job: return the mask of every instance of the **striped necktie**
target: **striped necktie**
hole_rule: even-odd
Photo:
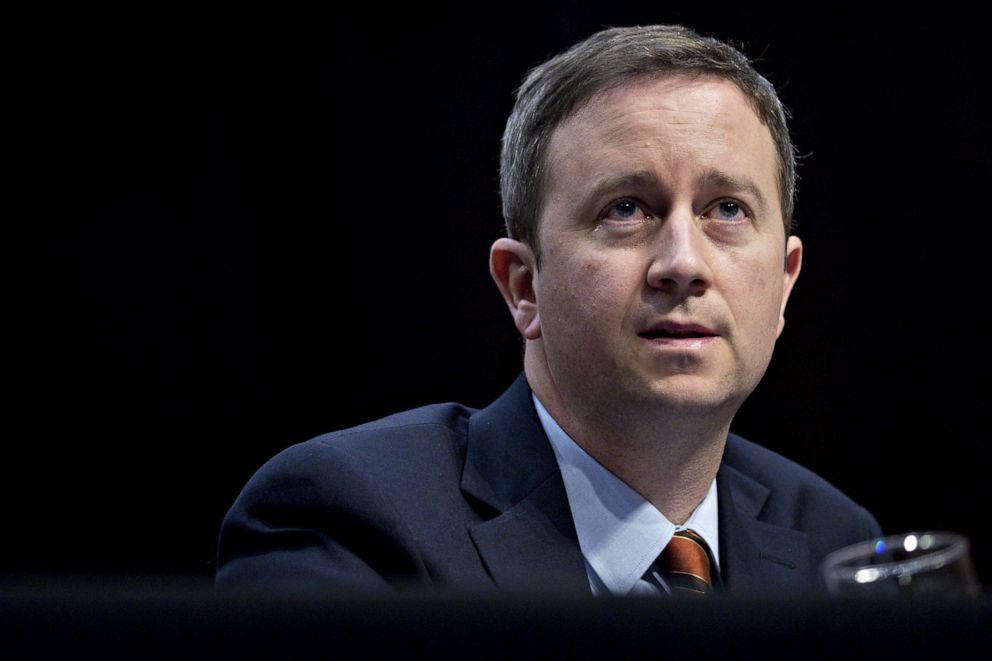
[[[707,544],[696,532],[687,529],[677,531],[660,556],[660,564],[673,596],[689,596],[696,597],[708,595],[714,591],[711,573],[711,563]]]

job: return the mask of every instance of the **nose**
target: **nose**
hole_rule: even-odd
[[[674,297],[683,298],[702,295],[712,284],[712,275],[708,259],[708,243],[702,229],[690,210],[673,210],[658,230],[652,250],[652,256],[647,275],[647,282],[650,287],[660,290]]]

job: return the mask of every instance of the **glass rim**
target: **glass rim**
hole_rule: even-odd
[[[823,571],[835,580],[843,580],[866,583],[888,578],[938,569],[959,560],[968,553],[969,540],[962,534],[944,531],[923,531],[899,534],[876,538],[845,547],[827,555],[823,563]],[[934,545],[944,547],[930,551],[923,549],[923,555],[914,558],[877,564],[869,564],[871,557],[876,554],[875,549],[880,541],[889,548],[905,548],[905,542],[911,535],[919,539],[928,536],[936,538]],[[864,561],[850,567],[843,564],[860,558]]]

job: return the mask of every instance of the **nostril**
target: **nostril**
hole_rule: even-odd
[[[681,280],[670,277],[665,277],[658,279],[648,279],[648,284],[653,288],[669,294],[695,295],[703,293],[709,286],[708,280],[701,278],[694,278],[686,280]]]

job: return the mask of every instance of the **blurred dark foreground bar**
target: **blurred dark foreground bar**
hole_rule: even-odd
[[[684,654],[702,655],[693,658],[830,659],[866,658],[895,660],[984,656],[992,651],[992,599],[989,594],[970,601],[893,601],[744,599],[724,597],[687,601],[573,598],[547,596],[438,594],[377,597],[341,593],[324,599],[247,597],[226,600],[215,596],[208,584],[176,580],[151,579],[127,581],[20,581],[0,586],[0,658],[80,658],[177,659],[202,658],[420,658],[461,655],[470,659],[522,658],[671,658]]]

